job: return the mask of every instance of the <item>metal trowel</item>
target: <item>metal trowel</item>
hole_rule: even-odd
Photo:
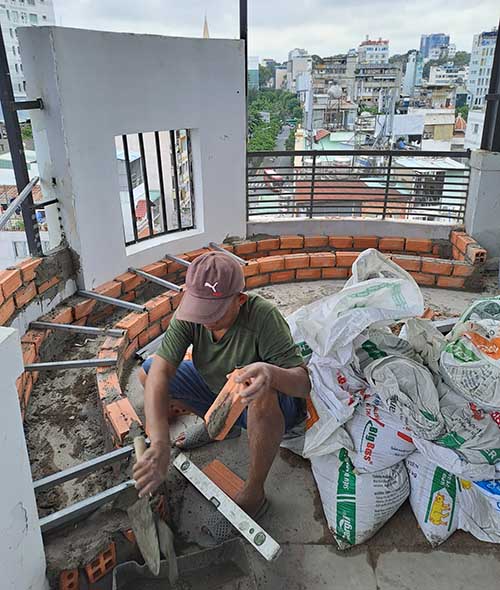
[[[147,566],[156,577],[160,571],[160,549],[155,516],[150,505],[150,496],[139,498],[130,506],[127,511],[133,531],[135,535],[138,546]],[[138,461],[147,449],[145,439],[141,436],[134,438],[134,446],[136,458]]]

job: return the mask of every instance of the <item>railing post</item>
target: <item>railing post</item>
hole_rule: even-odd
[[[390,186],[390,181],[392,161],[392,153],[388,158],[387,172],[385,173],[387,174],[384,195],[384,203],[383,208],[382,219],[386,219],[388,195]]]
[[[313,154],[312,166],[311,183],[310,205],[309,210],[309,218],[313,218],[314,202],[314,190],[315,186],[316,164],[316,154]]]

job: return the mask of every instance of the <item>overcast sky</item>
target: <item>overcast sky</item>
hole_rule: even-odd
[[[489,29],[498,24],[500,13],[500,0],[249,0],[249,54],[261,57],[272,57],[280,61],[285,60],[289,50],[299,46],[323,56],[344,52],[357,45],[368,34],[373,38],[389,38],[391,54],[404,52],[412,48],[419,48],[420,33],[447,32],[458,49],[470,51],[473,34]],[[204,15],[207,14],[211,37],[237,37],[239,29],[238,20],[238,0],[54,0],[57,23],[64,26],[118,31],[141,32],[182,36],[201,36]]]

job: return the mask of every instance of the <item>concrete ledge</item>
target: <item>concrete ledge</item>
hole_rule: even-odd
[[[293,234],[301,234],[307,236],[319,234],[334,235],[372,236],[395,237],[404,236],[412,238],[449,239],[450,231],[462,226],[447,224],[438,224],[426,222],[397,220],[361,219],[340,218],[336,219],[302,219],[286,219],[270,221],[247,221],[247,237],[262,234],[274,235]]]

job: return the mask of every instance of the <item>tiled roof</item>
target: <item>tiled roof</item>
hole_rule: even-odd
[[[321,129],[319,130],[318,130],[314,137],[314,141],[317,142],[318,142],[322,139],[330,135],[330,132],[326,130],[322,129]]]
[[[465,133],[467,125],[466,121],[464,120],[460,114],[456,117],[454,128],[455,132],[460,132]]]
[[[9,201],[15,199],[19,194],[16,186],[10,185],[0,185],[0,199],[7,197]],[[43,197],[42,196],[41,190],[39,185],[35,185],[32,192],[34,201],[41,201]]]

